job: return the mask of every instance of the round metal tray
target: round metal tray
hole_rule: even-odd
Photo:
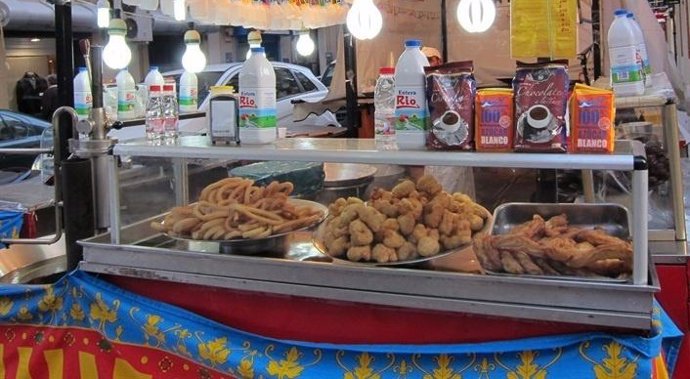
[[[327,224],[322,222],[315,232],[312,239],[315,247],[322,254],[332,259],[333,263],[337,264],[363,266],[380,267],[386,267],[417,266],[433,260],[445,257],[462,251],[473,245],[471,244],[466,244],[453,249],[441,252],[433,256],[427,257],[421,257],[411,260],[382,263],[376,262],[355,262],[345,259],[330,256],[323,242],[319,237]],[[485,234],[490,231],[492,224],[491,220],[493,216],[488,216],[482,229],[474,233],[473,234],[473,238],[480,234]],[[492,214],[487,210],[485,210],[487,215]]]
[[[211,251],[217,251],[224,254],[249,255],[255,255],[269,253],[278,253],[284,251],[285,241],[285,237],[292,233],[299,231],[312,230],[324,221],[328,214],[328,208],[321,204],[312,201],[299,199],[290,199],[289,202],[293,205],[302,207],[309,206],[322,212],[322,217],[311,225],[298,229],[287,232],[276,234],[265,238],[255,239],[212,240],[198,240],[183,236],[174,235],[163,233],[169,237],[176,240],[185,241],[189,246],[190,250]]]

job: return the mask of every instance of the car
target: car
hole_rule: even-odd
[[[322,75],[318,78],[327,88],[330,88],[330,85],[332,81],[335,70],[336,62],[335,60],[328,64]]]
[[[7,148],[39,148],[41,143],[41,135],[47,129],[52,127],[51,123],[31,116],[15,112],[5,109],[0,109],[0,149]],[[38,154],[34,155],[29,155],[7,154],[0,153],[0,184],[10,180],[14,177],[19,177],[24,173],[30,172],[33,164]]]

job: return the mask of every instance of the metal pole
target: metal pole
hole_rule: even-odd
[[[73,47],[72,20],[72,7],[69,1],[61,0],[55,2],[55,26],[58,96],[59,106],[68,106],[73,107],[73,80],[74,70]],[[59,139],[61,155],[56,157],[56,163],[66,159],[69,155],[68,141],[72,136],[73,130],[70,117],[66,114],[60,118],[60,126],[61,124]]]
[[[447,0],[441,0],[441,32],[442,52],[442,56],[443,62],[448,62],[448,39],[447,35],[448,31],[447,22]]]
[[[592,23],[593,45],[593,68],[594,80],[598,79],[602,74],[601,37],[601,9],[600,0],[592,0]]]
[[[360,121],[357,96],[358,92],[357,83],[357,72],[356,43],[355,38],[349,32],[346,26],[343,26],[344,34],[344,51],[346,83],[346,101],[348,132],[346,136],[350,138],[357,137],[357,133],[356,129],[360,127]]]

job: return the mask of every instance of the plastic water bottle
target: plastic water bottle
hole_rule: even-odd
[[[163,86],[165,83],[164,78],[160,72],[157,66],[152,66],[151,65],[149,73],[146,75],[144,83],[148,89],[151,85],[158,85]]]
[[[627,10],[623,9],[619,9],[614,12],[615,18],[610,27],[608,33],[608,39],[610,63],[611,67],[611,83],[615,93],[619,96],[638,96],[643,94],[645,89],[643,74],[642,60],[638,53],[638,46],[634,31],[627,18]]]
[[[389,142],[393,140],[395,136],[395,131],[394,127],[395,119],[395,68],[391,67],[382,67],[379,72],[379,77],[377,81],[374,94],[375,116],[375,137],[376,141]]]
[[[198,84],[196,75],[193,73],[185,71],[180,78],[179,105],[179,109],[181,113],[197,112],[198,107]]]
[[[277,138],[276,133],[277,122],[276,111],[276,77],[273,67],[266,57],[263,47],[251,48],[252,55],[243,65],[239,75],[239,84],[240,102],[239,106],[240,126],[240,139],[242,143],[253,144],[265,144],[274,142]]]
[[[154,11],[158,9],[159,0],[123,0],[124,3],[128,5],[135,6],[144,10]]]
[[[125,69],[122,69],[116,77],[117,90],[118,94],[118,104],[117,117],[119,121],[130,120],[136,118],[136,86],[133,78],[129,72]]]
[[[164,122],[164,138],[167,143],[174,143],[178,135],[178,129],[179,113],[174,86],[170,84],[163,85],[163,92],[162,103]]]
[[[639,24],[634,17],[634,13],[628,11],[627,18],[629,23],[633,30],[637,44],[639,54],[642,61],[644,80],[646,87],[652,87],[652,79],[651,81],[652,71],[651,64],[649,58],[645,40],[644,34]]]
[[[428,65],[428,61],[421,51],[421,40],[406,40],[405,45],[405,50],[398,60],[395,70],[395,134],[399,149],[425,149],[425,132],[428,115],[425,90],[425,78],[424,67]]]
[[[75,77],[73,82],[74,90],[74,107],[80,120],[88,118],[92,105],[93,100],[92,98],[91,85],[89,75],[87,69],[84,67],[80,67],[79,72]]]
[[[146,108],[146,137],[148,142],[154,144],[160,144],[164,136],[164,116],[162,104],[161,90],[161,86],[157,85],[152,85],[149,90],[149,97]]]

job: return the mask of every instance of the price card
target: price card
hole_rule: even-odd
[[[511,56],[516,59],[547,57],[552,59],[561,58],[574,58],[577,54],[577,0],[512,0],[511,5]]]

